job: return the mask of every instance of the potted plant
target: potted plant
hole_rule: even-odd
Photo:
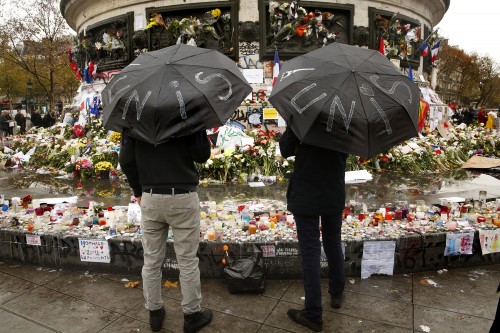
[[[112,164],[110,162],[106,161],[101,161],[97,163],[96,163],[94,167],[96,173],[99,178],[104,179],[109,179],[109,173],[114,169]]]

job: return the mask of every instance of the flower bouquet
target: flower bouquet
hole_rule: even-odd
[[[82,158],[78,158],[74,163],[71,163],[67,165],[66,170],[67,172],[71,172],[75,178],[92,178],[94,173],[94,168],[90,159],[83,157]]]

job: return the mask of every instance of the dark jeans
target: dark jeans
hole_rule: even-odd
[[[341,238],[342,210],[337,213],[332,215],[316,216],[307,216],[294,214],[297,228],[298,239],[302,257],[302,265],[305,296],[305,308],[309,316],[314,319],[318,319],[322,318],[322,300],[320,280],[321,272],[320,262],[321,252],[321,246],[319,224],[321,218],[323,247],[328,261],[329,272],[328,276],[329,280],[329,287],[328,291],[331,297],[339,297],[343,294],[345,282],[344,267],[344,256],[342,251]]]

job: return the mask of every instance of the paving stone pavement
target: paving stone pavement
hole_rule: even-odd
[[[389,276],[373,276],[367,279],[347,277],[345,302],[341,309],[333,310],[324,297],[324,332],[437,332],[441,333],[474,332],[488,332],[494,318],[498,301],[496,289],[500,280],[500,264],[469,268],[451,269],[441,274],[435,271]],[[143,306],[142,287],[141,283],[135,288],[126,288],[127,281],[141,281],[140,276],[115,275],[66,270],[58,270],[9,262],[0,262],[0,332],[150,332],[147,311]],[[301,308],[303,304],[303,291],[301,280],[268,280],[265,293],[258,295],[231,295],[222,279],[202,280],[203,307],[213,309],[214,321],[200,332],[263,333],[310,332],[290,320],[285,313],[290,308]],[[180,289],[173,280],[168,280],[175,285],[162,288],[167,313],[162,332],[182,332],[183,318],[180,303]],[[323,295],[327,295],[327,281],[323,279]]]

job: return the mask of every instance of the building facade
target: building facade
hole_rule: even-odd
[[[263,81],[252,83],[257,101],[272,81],[273,54],[278,50],[280,60],[286,60],[333,42],[338,42],[381,50],[404,72],[410,65],[415,73],[422,73],[429,77],[431,70],[430,60],[421,56],[420,47],[424,41],[431,41],[433,28],[444,16],[449,6],[450,0],[388,0],[296,1],[238,0],[200,1],[194,0],[60,0],[60,10],[67,22],[78,34],[70,55],[71,65],[76,75],[89,84],[95,81],[106,83],[113,74],[133,61],[140,53],[155,50],[179,43],[185,43],[202,47],[217,49],[236,61],[241,69],[263,69]]]

